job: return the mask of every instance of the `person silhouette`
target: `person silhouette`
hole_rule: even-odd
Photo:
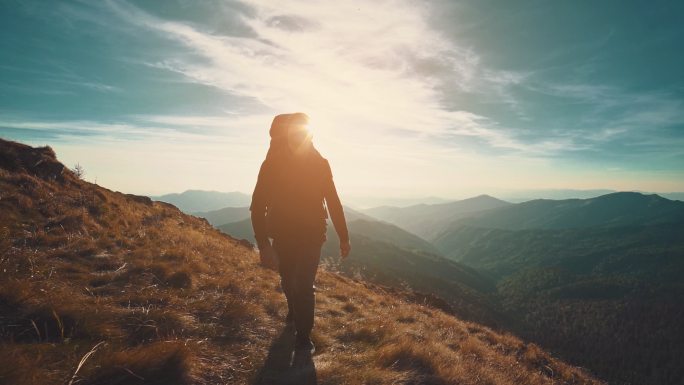
[[[309,117],[303,113],[277,115],[273,120],[269,132],[271,139],[269,150],[260,168],[250,207],[253,229],[262,264],[277,269],[281,279],[281,286],[287,300],[288,308],[286,323],[293,324],[296,332],[295,345],[295,354],[305,352],[313,354],[315,347],[310,337],[314,322],[315,292],[314,282],[320,258],[322,245],[326,240],[327,219],[329,214],[340,242],[340,257],[345,258],[350,254],[351,246],[345,217],[341,202],[337,193],[329,163],[313,146],[312,137],[307,128]]]

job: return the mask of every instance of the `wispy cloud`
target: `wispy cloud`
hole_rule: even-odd
[[[483,76],[479,57],[471,48],[459,46],[430,27],[426,16],[431,10],[413,3],[398,1],[367,2],[363,1],[314,3],[290,0],[275,4],[264,1],[249,2],[254,11],[242,16],[242,20],[256,36],[226,36],[186,23],[159,19],[125,2],[109,1],[108,5],[124,19],[179,43],[186,49],[201,56],[202,60],[178,54],[151,65],[181,74],[189,80],[221,89],[236,95],[257,100],[273,112],[303,110],[311,113],[318,122],[332,130],[353,135],[370,133],[412,132],[425,137],[448,134],[476,136],[492,146],[515,149],[526,148],[514,136],[492,123],[491,119],[463,110],[449,108],[444,105],[442,91],[445,81],[463,92],[475,92],[484,84],[501,90],[501,96],[513,105],[511,97],[503,93],[504,87],[523,80],[520,74],[490,70]]]
[[[88,137],[94,135],[102,137],[118,138],[116,137],[145,136],[150,132],[128,124],[106,124],[101,122],[83,121],[62,121],[58,122],[52,121],[48,121],[8,120],[4,119],[0,121],[0,127],[18,129],[38,131],[42,131],[58,138],[71,138]]]
[[[646,145],[657,141],[661,146],[658,150],[673,148],[682,144],[682,137],[673,134],[676,129],[684,124],[684,101],[667,92],[657,91],[628,91],[619,87],[596,84],[572,83],[570,84],[544,84],[532,86],[528,85],[534,91],[563,100],[568,104],[581,104],[585,106],[581,115],[564,119],[565,122],[572,122],[570,126],[561,129],[566,137],[572,137],[578,142],[593,143],[597,150],[607,151],[606,145],[624,144],[632,146],[630,153],[626,153],[627,156],[643,152],[653,152],[656,147]],[[554,135],[554,131],[550,131],[548,135]]]
[[[154,124],[158,123],[164,123],[162,118],[158,122],[153,119],[143,119],[139,122],[116,122],[106,123],[99,121],[73,120],[55,121],[4,118],[0,117],[0,128],[5,128],[40,131],[58,140],[87,139],[95,136],[98,141],[107,140],[135,140],[142,141],[163,138],[177,140],[199,140],[207,137],[204,135],[195,133],[186,129],[180,129],[173,124]]]
[[[62,66],[54,66],[54,63],[48,63],[48,65],[52,64],[52,70],[43,70],[5,65],[0,65],[0,71],[13,75],[19,74],[31,76],[34,80],[40,84],[40,87],[34,87],[16,86],[12,84],[2,84],[3,87],[15,87],[15,89],[33,93],[57,93],[74,92],[73,90],[86,89],[102,92],[121,92],[120,88],[113,85],[88,79],[82,76],[69,71],[65,71]],[[72,91],[66,91],[64,86],[71,87]],[[11,79],[15,76],[7,76]]]

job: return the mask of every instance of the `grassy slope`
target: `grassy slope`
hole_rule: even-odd
[[[288,339],[281,334],[284,302],[275,273],[258,267],[254,250],[212,228],[207,222],[181,213],[175,207],[140,197],[124,195],[78,180],[56,162],[50,149],[32,149],[0,140],[0,354],[0,371],[0,384],[68,383],[71,378],[82,384],[150,384],[285,383],[304,383],[295,375],[313,376],[312,372],[272,372],[279,364],[272,343]],[[405,295],[321,270],[317,281],[318,303],[314,339],[319,349],[314,359],[318,384],[449,384],[527,384],[598,383],[588,375],[553,358],[534,345],[452,317],[434,309],[409,302]]]

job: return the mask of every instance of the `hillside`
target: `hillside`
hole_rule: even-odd
[[[430,240],[443,231],[449,224],[458,219],[467,216],[475,212],[509,206],[509,203],[487,195],[481,195],[476,197],[458,201],[438,204],[422,204],[406,207],[383,206],[364,210],[363,213],[396,225],[425,239]]]
[[[522,326],[513,330],[557,352],[570,361],[590,368],[613,383],[681,384],[684,379],[684,371],[679,362],[684,353],[684,335],[681,330],[684,319],[680,301],[684,293],[682,281],[684,274],[684,219],[681,202],[670,201],[658,196],[633,193],[617,193],[591,199],[560,201],[534,201],[489,211],[479,216],[457,221],[435,240],[435,244],[449,257],[495,279],[503,310],[512,316],[517,315]]]
[[[662,225],[618,227],[600,227],[554,230],[541,229],[509,230],[463,226],[446,233],[435,242],[441,249],[450,251],[446,255],[454,260],[459,261],[497,278],[505,277],[522,269],[534,267],[562,266],[576,274],[618,274],[655,282],[675,282],[680,279],[684,273],[684,262],[679,253],[684,247],[684,224],[664,224]]]
[[[226,207],[237,207],[248,206],[251,200],[251,196],[240,192],[224,192],[197,190],[188,190],[182,193],[174,193],[157,196],[150,196],[152,200],[169,203],[177,207],[185,213],[202,212],[217,210]]]
[[[318,280],[317,324],[313,338],[319,347],[313,361],[295,370],[284,368],[283,356],[292,339],[282,323],[284,304],[275,273],[258,267],[253,249],[213,229],[207,222],[181,213],[177,208],[142,197],[122,194],[79,180],[58,162],[50,148],[33,148],[0,139],[0,248],[2,252],[0,290],[0,362],[13,364],[0,366],[0,384],[215,384],[219,383],[418,384],[599,384],[592,377],[549,356],[535,345],[452,317],[436,309],[408,301],[411,296],[321,270]]]

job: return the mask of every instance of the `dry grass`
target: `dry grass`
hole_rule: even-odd
[[[47,150],[21,148],[0,140],[0,360],[0,380],[0,384],[102,384],[240,384],[253,382],[263,366],[272,344],[282,329],[285,305],[275,272],[258,267],[255,251],[212,228],[206,221],[185,215],[172,206],[118,193],[79,180],[66,171],[54,176],[59,168]],[[313,337],[318,349],[314,360],[318,384],[598,384],[588,375],[553,358],[534,345],[527,344],[510,335],[501,335],[481,326],[460,321],[435,308],[413,302],[391,290],[323,271],[318,275],[316,326]],[[45,170],[32,168],[36,157],[44,160]],[[30,150],[40,154],[17,155]]]
[[[101,366],[91,371],[87,376],[87,380],[82,384],[103,385],[116,385],[153,384],[158,385],[179,384],[189,384],[193,382],[190,372],[192,361],[190,352],[182,343],[174,342],[158,342],[127,350],[111,353],[100,359]]]

